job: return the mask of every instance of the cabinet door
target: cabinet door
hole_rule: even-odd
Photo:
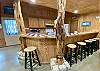
[[[45,24],[44,19],[39,19],[39,28],[45,28]]]
[[[33,24],[32,18],[29,18],[29,27],[32,27],[33,26],[32,22]]]
[[[39,28],[39,24],[38,26],[39,23],[37,18],[29,18],[29,27],[32,28]]]

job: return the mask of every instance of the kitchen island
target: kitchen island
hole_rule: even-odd
[[[26,34],[26,35],[23,34],[20,36],[21,38],[22,47],[20,48],[25,48],[29,46],[33,46],[37,47],[37,50],[39,58],[41,63],[49,63],[51,58],[54,57],[55,57],[56,53],[56,45],[57,41],[56,43],[56,37],[52,36],[45,35],[41,35],[37,34],[39,35]],[[84,41],[84,40],[97,37],[98,33],[99,32],[83,32],[85,33],[81,33],[70,35],[67,36],[66,34],[65,39],[64,45],[65,43],[65,45],[69,43],[76,43],[78,41]]]

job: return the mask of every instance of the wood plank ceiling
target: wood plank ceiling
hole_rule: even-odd
[[[79,10],[79,14],[89,13],[92,12],[96,12],[100,11],[100,0],[67,0],[66,9],[66,11],[73,12],[75,10]],[[57,0],[36,0],[36,4],[45,6],[57,9]],[[33,3],[28,0],[22,0],[30,3]]]

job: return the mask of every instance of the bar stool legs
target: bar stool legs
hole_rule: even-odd
[[[97,40],[97,49],[99,49],[99,40]]]
[[[98,51],[99,48],[99,38],[94,38],[92,39],[96,40],[96,47]]]
[[[88,40],[85,40],[86,44],[86,49],[87,47],[86,53],[87,51],[87,56],[94,54],[93,53],[92,41]]]
[[[34,58],[34,53],[32,51],[32,58]],[[35,62],[35,60],[33,59],[34,64]]]
[[[33,69],[32,69],[32,58],[31,58],[31,52],[29,52],[29,56],[27,55],[27,52],[25,52],[25,69],[29,68],[27,66],[29,66],[30,70],[33,71]],[[29,65],[28,65],[28,62],[29,62]],[[29,60],[29,61],[28,61]]]
[[[84,58],[86,58],[86,46],[83,46],[83,53],[84,51],[83,55],[84,53]]]
[[[33,71],[32,67],[32,63],[31,52],[29,52],[29,67],[31,71]],[[25,52],[25,69],[27,69],[28,63],[28,59],[27,52]]]
[[[31,52],[29,52],[29,57],[30,67],[31,71],[33,71],[32,66],[32,61],[31,56]]]
[[[76,64],[77,62],[77,48],[74,49],[75,57],[74,56],[75,59]]]
[[[98,51],[99,49],[99,40],[96,40],[96,47]]]
[[[94,41],[93,48],[94,52],[98,51],[97,50],[97,46],[95,45],[97,45],[96,41]]]
[[[83,59],[83,47],[79,45],[79,51],[78,49],[79,56],[79,60],[82,61]]]
[[[72,66],[72,63],[77,63],[77,52],[76,52],[76,45],[75,44],[68,44],[67,47],[69,48],[69,55],[67,51],[67,57],[69,57],[69,62],[71,67]],[[68,58],[67,58],[68,61]],[[67,50],[68,51],[68,50]]]
[[[83,57],[83,48],[80,48],[80,53],[81,57],[80,55],[80,61],[82,61]]]
[[[27,69],[27,52],[25,52],[25,69]]]
[[[72,64],[72,48],[70,48],[70,67]]]
[[[94,47],[90,46],[90,53],[92,56],[93,52],[93,48]]]
[[[36,57],[39,64],[39,66],[41,66],[38,55],[37,56],[37,51],[35,50]]]
[[[90,54],[90,47],[89,43],[86,43],[86,48],[87,56],[91,55]]]
[[[86,59],[86,43],[84,42],[77,42],[77,44],[79,48],[78,49],[79,55],[78,55],[81,62],[85,57]]]
[[[77,63],[77,55],[76,48],[74,48],[74,52],[73,53],[72,48],[70,48],[70,65],[71,67],[73,62],[76,63]]]

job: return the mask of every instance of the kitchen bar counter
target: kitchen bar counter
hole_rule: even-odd
[[[99,32],[83,32],[85,33],[80,33],[76,35],[72,35],[68,36],[65,37],[65,44],[78,42],[79,41],[83,41],[89,39],[93,39],[91,38],[97,37],[97,36]],[[67,40],[67,41],[66,42],[66,40]]]
[[[21,47],[34,46],[35,46],[39,49],[37,49],[38,51],[38,55],[41,63],[49,63],[50,62],[50,58],[55,57],[56,53],[55,54],[56,50],[55,52],[56,48],[56,38],[55,37],[41,36],[36,36],[24,35],[19,36],[21,37],[22,43],[23,46]],[[82,40],[93,38],[97,36],[98,32],[86,32],[88,33],[84,32],[86,33],[82,33],[74,35],[66,36],[65,39],[65,44],[72,43],[74,43],[78,41],[84,41]]]

